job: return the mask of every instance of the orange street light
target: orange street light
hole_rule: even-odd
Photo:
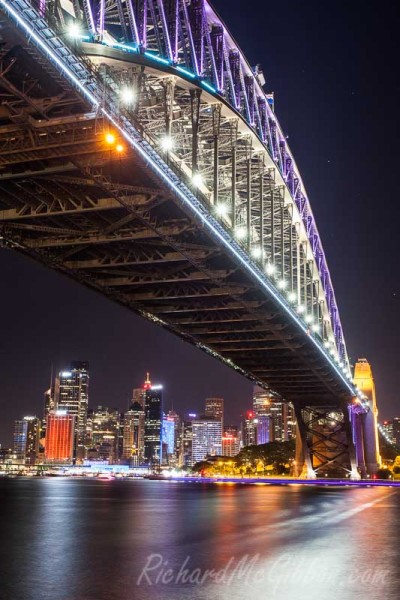
[[[122,153],[124,150],[124,148],[122,144],[118,144],[116,147],[116,150],[118,153]]]
[[[114,144],[115,140],[115,136],[111,133],[107,133],[105,137],[105,141],[109,144],[111,145]]]

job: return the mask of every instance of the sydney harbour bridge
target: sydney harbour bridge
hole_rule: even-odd
[[[302,179],[274,111],[274,96],[266,92],[262,69],[250,65],[223,22],[206,0],[0,0],[0,239],[2,246],[19,251],[103,294],[197,346],[261,386],[294,405],[298,424],[299,456],[308,478],[324,472],[359,477],[375,471],[379,461],[376,432],[376,403],[373,391],[355,387],[348,359],[339,312],[322,244]]]

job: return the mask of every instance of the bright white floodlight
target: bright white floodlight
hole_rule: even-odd
[[[221,217],[225,216],[227,215],[229,211],[228,209],[228,205],[224,203],[217,203],[215,207],[216,214]]]
[[[272,276],[275,272],[275,267],[272,263],[268,263],[265,268],[267,275]]]
[[[129,87],[125,87],[121,89],[120,93],[121,99],[124,104],[128,106],[130,105],[134,102],[135,98],[135,93],[133,89]]]
[[[251,253],[253,257],[257,259],[261,258],[262,252],[261,248],[258,246],[256,246],[252,248]]]
[[[297,297],[296,293],[292,291],[293,292],[289,292],[288,297],[289,302],[291,302],[291,303],[295,302]]]
[[[81,37],[81,30],[80,25],[76,22],[71,22],[68,27],[68,36],[71,38],[76,39]]]
[[[242,240],[246,238],[247,236],[247,231],[245,227],[237,227],[235,231],[235,235],[237,239]]]
[[[166,135],[166,136],[163,137],[160,142],[161,149],[167,152],[173,149],[174,145],[173,141],[171,137]]]
[[[196,173],[192,176],[192,180],[193,184],[197,187],[200,187],[203,182],[203,179],[200,173]]]
[[[280,290],[284,290],[287,286],[287,281],[286,281],[283,279],[279,281],[277,285]]]

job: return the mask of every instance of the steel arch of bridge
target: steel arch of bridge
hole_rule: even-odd
[[[241,227],[245,229],[242,242],[246,250],[261,256],[254,259],[263,267],[272,263],[279,278],[289,279],[290,292],[307,314],[317,319],[323,341],[330,345],[331,354],[348,369],[348,358],[337,304],[323,249],[314,218],[300,174],[273,109],[273,96],[263,91],[263,76],[258,68],[252,69],[222,21],[206,0],[76,0],[70,3],[70,12],[58,1],[35,0],[34,5],[61,34],[67,33],[70,22],[80,23],[82,41],[90,41],[125,54],[127,61],[147,66],[145,77],[162,88],[165,95],[164,106],[159,110],[140,110],[141,121],[156,141],[162,134],[173,135],[179,160],[187,169],[187,173],[199,171],[204,179],[202,190],[211,204],[223,201],[229,205],[229,216],[223,221],[234,230]],[[114,66],[109,68],[106,78],[128,83],[141,76]],[[174,107],[181,106],[192,124],[191,136],[184,136],[174,116]],[[151,69],[169,75],[169,79],[148,74]],[[85,48],[85,52],[104,55],[104,50]],[[232,165],[236,163],[236,171],[232,185]],[[186,89],[175,84],[186,82]],[[259,198],[265,196],[264,209]],[[204,146],[204,139],[208,140],[210,148]],[[211,106],[210,119],[206,118]]]
[[[261,90],[261,71],[250,72],[241,54],[236,73],[240,84],[236,97],[229,51],[215,82],[206,70],[215,15],[204,2],[168,3],[192,30],[176,41],[174,58],[164,58],[161,33],[148,20],[145,45],[131,41],[124,18],[126,3],[120,4],[117,21],[112,4],[98,3],[92,29],[76,28],[76,14],[83,20],[83,4],[57,1],[0,0],[0,10],[9,17],[1,20],[0,85],[5,100],[0,132],[0,209],[0,242],[15,248],[97,290],[202,348],[262,386],[271,388],[295,404],[301,442],[299,458],[305,461],[309,475],[331,466],[355,475],[357,466],[363,471],[361,419],[371,413],[365,397],[352,383],[338,315],[328,301],[335,298],[326,291],[327,280],[315,255],[315,237],[310,236],[311,215],[304,193],[299,198],[291,186],[288,163],[294,178],[297,172],[285,143],[279,144],[281,131],[264,95],[266,121],[255,93]],[[113,159],[106,158],[103,137],[109,127],[129,145],[124,162],[138,172],[113,173]],[[125,106],[121,93],[129,85],[135,99]],[[193,34],[193,20],[203,17],[200,39]],[[150,0],[146,5],[149,19],[161,18]],[[223,46],[226,50],[232,38],[223,30]],[[193,62],[189,49],[201,57],[203,61]],[[68,21],[75,25],[74,36],[70,37]],[[168,26],[169,20],[162,17],[158,27]],[[173,147],[165,148],[164,141],[173,139]],[[245,77],[253,77],[253,86],[247,86]],[[265,137],[257,123],[266,124]],[[301,303],[306,313],[296,310]],[[201,174],[200,183],[192,177]]]
[[[342,379],[349,366],[334,295],[316,228],[296,167],[274,114],[269,105],[270,98],[262,90],[259,73],[253,73],[219,19],[205,2],[184,3],[170,2],[176,9],[176,53],[170,55],[165,44],[172,21],[162,17],[161,2],[156,6],[149,0],[143,13],[143,35],[136,38],[129,34],[124,18],[128,3],[99,3],[96,13],[88,3],[74,3],[73,13],[83,19],[86,14],[87,32],[83,30],[84,54],[91,54],[90,66],[74,40],[72,54],[66,47],[68,18],[58,2],[0,1],[6,11],[13,11],[20,26],[29,21],[37,44],[86,97],[151,163],[155,170],[196,207],[201,218],[214,223],[214,230],[299,325],[315,342]],[[164,92],[163,108],[157,116],[140,103],[131,111],[122,108],[118,98],[119,86],[140,79],[140,73],[150,89],[158,85]],[[290,305],[277,281],[265,275],[264,269],[272,264],[289,281],[290,291],[321,326],[320,332],[313,334],[309,325]],[[184,120],[189,118],[190,133],[181,135],[179,146],[170,156],[163,156],[158,146],[161,134],[175,134],[174,108],[178,105]],[[207,214],[222,199],[230,204],[231,215],[215,219]],[[201,193],[190,185],[190,175],[201,171],[204,181],[200,187]],[[140,72],[115,67],[115,61],[140,65]],[[245,241],[234,240],[237,226],[245,230]],[[221,27],[219,42],[212,44],[214,27]],[[91,70],[97,54],[103,56],[95,73]],[[224,174],[231,170],[231,184],[224,187]],[[207,137],[214,141],[211,151],[207,146]],[[213,157],[213,170],[206,167]],[[249,256],[257,248],[259,256]],[[133,6],[140,12],[141,2]],[[44,18],[32,9],[35,5]],[[322,348],[322,339],[330,349]],[[58,30],[59,38],[54,35],[54,28]],[[103,58],[108,53],[105,68]]]

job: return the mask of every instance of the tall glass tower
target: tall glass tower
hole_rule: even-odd
[[[65,411],[70,415],[75,416],[75,454],[76,458],[81,459],[85,458],[86,443],[86,432],[88,408],[89,382],[89,362],[72,361],[70,370],[61,371],[56,379],[55,392],[56,408]]]
[[[152,385],[149,379],[149,375],[147,375],[147,379],[144,385],[145,395],[145,416],[144,439],[144,455],[145,463],[150,467],[156,469],[160,467],[162,456],[162,426],[163,418],[162,395],[162,386],[158,385]]]

